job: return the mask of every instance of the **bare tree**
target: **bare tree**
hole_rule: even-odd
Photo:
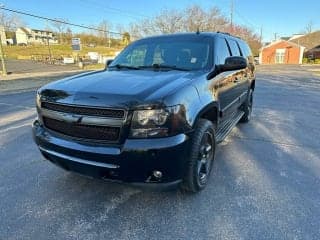
[[[129,29],[128,33],[129,32],[131,36],[131,40],[136,40],[142,37],[143,36],[140,28],[138,23],[132,23],[129,25]]]
[[[121,34],[124,34],[122,33],[126,32],[126,28],[121,24],[117,24],[116,27],[116,31]]]
[[[204,31],[207,23],[207,13],[198,5],[193,5],[185,10],[185,18],[184,29],[189,32]]]
[[[305,34],[308,34],[312,32],[313,30],[313,28],[314,24],[312,20],[310,20],[306,25],[304,31]]]
[[[97,31],[97,36],[101,38],[108,38],[109,36],[109,34],[108,33],[111,28],[111,24],[106,20],[102,20],[98,25],[96,28],[100,30]]]
[[[112,37],[110,33],[111,25],[107,20],[103,20],[94,28],[97,28],[96,35],[97,36],[99,40],[98,43],[102,45],[109,44],[107,45],[111,46],[111,39]]]
[[[25,24],[21,18],[18,15],[14,14],[8,14],[4,11],[1,11],[0,9],[0,25],[4,26],[5,30],[8,31],[14,31],[17,27],[24,26]]]
[[[169,10],[165,9],[157,16],[151,22],[151,26],[148,26],[152,32],[152,28],[155,28],[157,32],[166,34],[169,33],[179,32],[183,31],[183,15],[181,12],[174,10]]]
[[[205,9],[196,4],[181,10],[172,10],[164,9],[157,15],[153,17],[144,19],[140,21],[131,24],[129,33],[133,39],[150,35],[161,34],[165,33],[186,32],[207,31],[211,32],[215,31],[230,32],[229,22],[226,16],[224,16],[218,8],[214,7],[210,9]],[[259,51],[260,45],[259,38],[249,27],[234,24],[233,31],[232,33],[241,37],[248,41],[254,49],[254,52]]]
[[[68,25],[64,22],[67,22],[67,19],[57,18],[55,19],[56,21],[51,22],[52,27],[55,29],[59,36],[59,42],[62,43],[63,41],[63,34],[67,26]]]
[[[227,18],[221,14],[221,11],[216,7],[212,7],[207,13],[207,20],[205,28],[206,31],[227,31],[227,30],[229,27],[229,22]]]

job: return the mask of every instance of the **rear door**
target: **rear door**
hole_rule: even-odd
[[[237,106],[238,101],[237,88],[237,84],[235,84],[235,80],[236,80],[238,75],[237,71],[227,71],[219,74],[215,77],[216,84],[217,88],[216,92],[219,100],[220,106],[221,115],[222,119],[227,118],[230,114],[234,112]],[[224,37],[217,37],[214,47],[214,52],[215,60],[214,58],[215,65],[220,65],[225,63],[225,59],[231,56],[231,50]]]
[[[247,68],[245,69],[239,70],[234,74],[234,78],[233,80],[235,92],[236,97],[240,98],[237,104],[236,103],[237,107],[241,104],[243,99],[244,99],[247,92],[248,86],[248,70]],[[241,52],[237,39],[231,39],[231,38],[227,40],[228,44],[229,44],[232,55],[233,56],[243,56],[242,50]]]
[[[242,97],[244,94],[246,98],[247,95],[248,88],[251,84],[251,81],[254,80],[255,76],[254,73],[255,71],[254,58],[250,49],[248,45],[244,41],[240,40],[238,42],[241,52],[241,55],[245,58],[247,59],[248,66],[244,71],[243,79],[241,83],[241,85]],[[246,99],[241,99],[244,100]]]

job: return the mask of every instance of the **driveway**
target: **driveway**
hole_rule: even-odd
[[[35,117],[34,101],[35,91],[0,95],[0,239],[200,239],[320,239],[320,113],[319,109],[320,97],[320,78],[306,67],[294,66],[259,66],[257,77],[253,118],[248,124],[239,124],[225,141],[218,146],[213,172],[207,188],[199,194],[187,194],[179,191],[163,192],[153,192],[122,185],[87,178],[63,171],[43,159],[32,140],[30,124]]]

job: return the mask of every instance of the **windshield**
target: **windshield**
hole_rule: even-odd
[[[133,69],[162,69],[184,70],[188,71],[195,70],[207,69],[211,63],[209,62],[210,44],[206,39],[189,39],[159,38],[160,39],[154,38],[136,42],[127,47],[112,63],[109,67],[112,68],[117,67],[118,69],[122,68]]]

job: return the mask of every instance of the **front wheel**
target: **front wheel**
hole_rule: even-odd
[[[216,142],[215,137],[215,133],[214,126],[211,121],[205,119],[201,119],[196,123],[195,131],[193,137],[191,141],[191,147],[189,153],[187,157],[187,165],[183,182],[182,188],[190,192],[197,192],[203,189],[206,185],[208,181],[212,167],[215,155]]]

